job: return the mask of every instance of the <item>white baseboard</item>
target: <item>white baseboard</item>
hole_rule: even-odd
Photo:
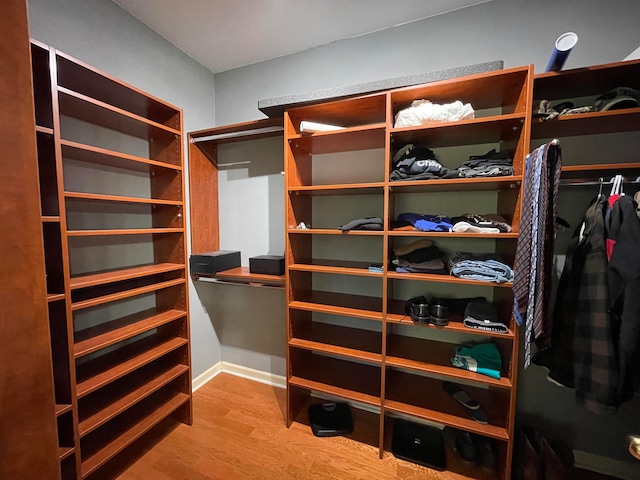
[[[578,450],[574,450],[575,466],[584,469],[626,480],[635,480],[639,478],[638,472],[640,471],[640,462],[630,463]]]
[[[192,392],[196,391],[219,374],[223,372],[233,375],[280,388],[286,388],[286,378],[282,376],[227,362],[222,361],[217,363],[192,380]]]
[[[286,388],[286,379],[284,376],[278,375],[239,365],[223,361],[222,362],[222,371],[233,375],[269,385],[280,388]]]
[[[201,374],[192,380],[192,393],[196,391],[216,376],[222,371],[222,362],[218,362]]]

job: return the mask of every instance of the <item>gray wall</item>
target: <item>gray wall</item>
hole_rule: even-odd
[[[562,32],[575,31],[580,40],[565,64],[566,69],[621,60],[640,45],[638,22],[640,18],[640,3],[636,0],[614,0],[606,2],[594,0],[494,0],[488,3],[357,38],[338,42],[296,54],[222,73],[216,74],[216,118],[219,125],[239,122],[264,117],[257,109],[258,100],[272,97],[443,69],[495,60],[503,60],[506,68],[533,63],[537,73],[544,71],[555,40]],[[520,375],[518,401],[519,419],[536,425],[550,436],[564,439],[577,449],[596,455],[589,460],[592,466],[606,456],[601,468],[629,478],[640,478],[639,464],[627,454],[624,439],[626,434],[640,431],[639,399],[629,402],[616,416],[597,416],[577,407],[571,391],[553,386],[546,380],[546,372],[538,367],[533,367]],[[278,336],[284,335],[284,319],[280,310],[270,313],[265,308],[262,320],[254,322],[251,337],[260,336],[266,344],[275,344]],[[234,351],[244,351],[237,360],[254,367],[259,364],[260,356],[251,352],[251,338],[242,345],[242,324],[237,331],[223,333],[234,338]],[[281,222],[280,214],[257,202],[253,215],[268,216],[272,222]],[[237,293],[236,303],[249,303],[254,291],[246,289]],[[284,348],[279,361],[268,366],[274,374],[284,372]],[[221,239],[236,226],[235,221],[221,222]],[[231,322],[225,322],[226,327],[235,328]],[[220,189],[226,188],[223,179]]]
[[[170,103],[183,109],[185,132],[211,127],[215,124],[214,107],[214,77],[212,73],[109,0],[28,0],[30,36],[58,49]],[[209,317],[194,289],[190,286],[192,357],[193,375],[197,376],[221,360],[221,349],[217,334]]]

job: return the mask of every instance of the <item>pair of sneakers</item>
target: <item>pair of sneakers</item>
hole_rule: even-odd
[[[434,298],[430,304],[424,296],[410,298],[406,305],[405,312],[414,322],[423,323],[429,323],[440,326],[445,326],[448,324],[449,310],[447,303],[443,300]]]

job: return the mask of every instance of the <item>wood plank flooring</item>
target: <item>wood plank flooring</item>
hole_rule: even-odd
[[[122,480],[218,480],[269,479],[288,480],[364,480],[421,479],[458,480],[497,477],[494,473],[449,457],[458,455],[449,449],[446,456],[457,464],[457,472],[439,472],[398,459],[386,451],[383,459],[378,459],[376,416],[352,408],[358,439],[343,437],[319,438],[314,436],[306,423],[305,414],[287,430],[285,423],[285,390],[222,373],[209,382],[194,394],[194,422],[192,426],[176,424],[160,426],[170,433],[157,443],[146,445],[147,452],[136,461],[120,458],[115,462],[119,468],[130,465],[117,479]]]

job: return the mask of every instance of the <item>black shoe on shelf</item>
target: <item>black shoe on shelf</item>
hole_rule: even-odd
[[[470,433],[462,430],[457,430],[455,436],[455,448],[459,455],[466,461],[471,462],[475,462],[477,457],[477,453],[476,446]]]

